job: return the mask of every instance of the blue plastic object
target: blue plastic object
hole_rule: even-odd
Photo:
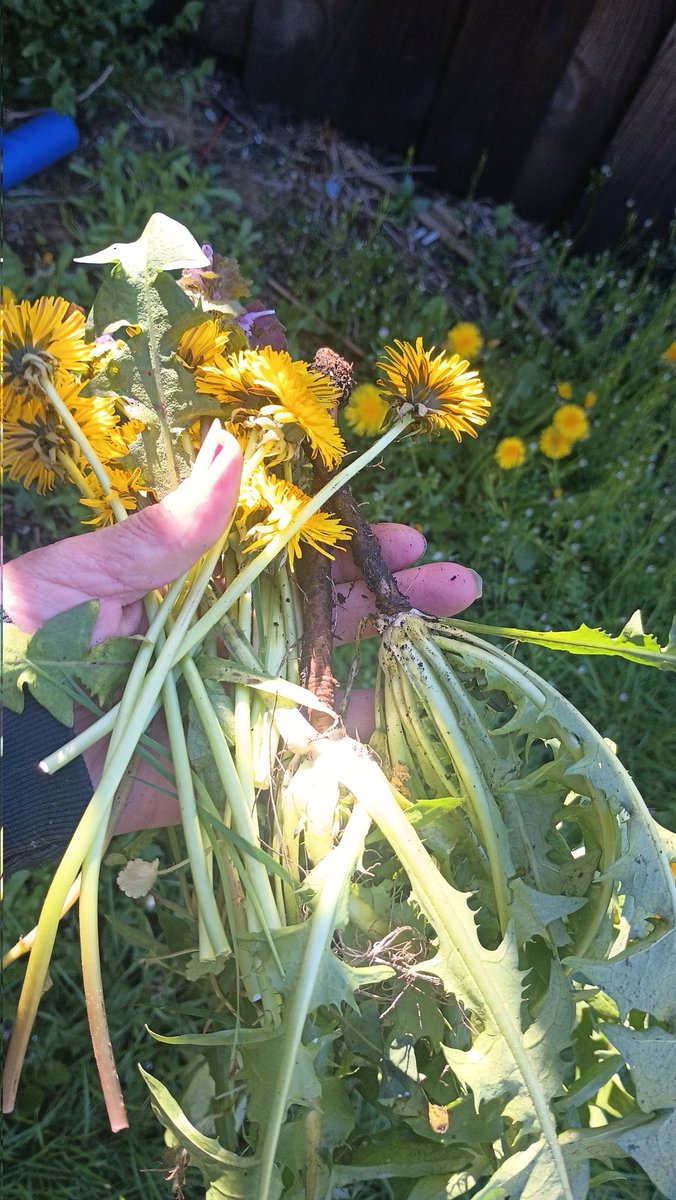
[[[79,131],[70,117],[51,110],[2,135],[2,186],[4,191],[13,187],[74,151],[79,143]]]

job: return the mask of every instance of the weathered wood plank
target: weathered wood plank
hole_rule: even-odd
[[[533,138],[594,5],[594,0],[491,0],[472,0],[463,26],[450,54],[445,79],[438,93],[430,123],[419,151],[422,160],[437,163],[442,182],[456,193],[466,194],[482,160],[484,164],[479,189],[498,198],[508,198]]]
[[[635,0],[597,0],[592,16],[584,29],[521,169],[514,191],[514,202],[519,212],[527,218],[557,222],[570,215],[584,189],[592,166],[602,160],[603,152],[676,15],[676,0],[655,0],[637,5]]]
[[[622,234],[627,217],[626,200],[632,199],[639,217],[653,219],[658,229],[666,229],[676,204],[676,70],[676,22],[674,22],[631,106],[604,154],[604,161],[612,167],[612,176],[595,201],[590,215],[588,201],[582,201],[573,220],[584,225],[584,233],[580,240],[581,247],[592,249],[611,244]]]
[[[368,7],[357,0],[255,0],[245,70],[245,84],[258,98],[275,100],[298,114],[335,117],[341,111],[350,87],[356,49],[360,45]]]
[[[423,4],[402,0],[361,0],[365,13],[360,44],[351,50],[353,61],[350,86],[338,116],[341,127],[359,136],[404,151],[419,141],[434,104],[436,95],[443,79],[450,46],[454,42],[465,15],[467,0],[424,0]]]

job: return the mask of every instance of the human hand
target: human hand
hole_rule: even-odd
[[[87,599],[99,598],[100,606],[94,639],[135,634],[143,624],[142,600],[147,592],[171,581],[188,568],[216,541],[229,521],[237,499],[242,458],[235,440],[215,424],[204,441],[190,477],[171,495],[118,525],[73,537],[29,553],[5,566],[4,607],[11,619],[26,632],[32,632],[50,618]],[[477,575],[469,569],[448,562],[412,566],[425,550],[425,538],[412,527],[393,523],[374,526],[388,566],[394,571],[400,588],[416,608],[440,617],[460,612],[481,594]],[[166,780],[142,762],[117,829],[119,833],[176,823],[179,819],[177,799],[168,795]],[[373,600],[348,551],[339,553],[333,568],[336,599],[336,641],[351,642],[363,618],[375,611]],[[366,741],[374,727],[373,694],[362,690],[353,692],[347,714],[348,729]],[[100,778],[107,746],[101,741],[84,754],[87,769],[94,786]],[[76,715],[76,728],[84,728],[91,719],[82,709]],[[150,732],[160,741],[164,740],[159,719]]]

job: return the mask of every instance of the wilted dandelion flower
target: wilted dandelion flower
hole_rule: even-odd
[[[521,438],[514,436],[501,439],[498,444],[495,451],[495,459],[499,467],[504,470],[510,470],[519,467],[525,462],[526,454],[526,448],[525,444]]]
[[[469,322],[461,322],[452,327],[447,334],[446,340],[447,346],[452,354],[456,354],[471,361],[478,355],[484,344],[482,335],[477,325]]]
[[[569,455],[572,449],[573,443],[553,424],[544,429],[540,436],[539,443],[539,447],[542,453],[548,458],[556,460],[563,458]]]
[[[250,529],[248,536],[255,538],[246,548],[248,553],[260,550],[279,534],[284,533],[310,498],[294,485],[283,480],[277,479],[264,472],[259,472],[251,482],[256,491],[255,508],[268,508],[265,518]],[[311,516],[287,544],[289,566],[293,570],[296,558],[302,557],[301,543],[305,542],[327,558],[334,559],[331,549],[341,540],[349,540],[352,532],[335,517],[320,510]]]
[[[476,372],[467,370],[468,362],[455,355],[450,357],[443,352],[435,356],[424,349],[421,337],[414,344],[395,341],[395,348],[386,346],[383,359],[377,364],[386,377],[377,381],[383,399],[399,417],[410,415],[430,431],[450,430],[459,442],[463,433],[476,437],[474,426],[481,426],[486,423],[490,402],[484,394],[483,383]]]
[[[187,330],[180,339],[177,350],[178,355],[191,369],[212,363],[225,352],[232,335],[230,330],[222,330],[216,320],[209,320]]]
[[[324,376],[315,371],[305,362],[292,360],[287,352],[264,347],[260,350],[247,350],[226,358],[220,356],[213,364],[198,368],[196,379],[197,391],[210,393],[222,402],[268,417],[282,425],[296,425],[328,467],[335,467],[345,454],[345,446],[332,414],[341,395],[340,390]]]
[[[4,421],[3,467],[7,470],[9,479],[23,484],[28,489],[35,483],[40,495],[53,488],[56,479],[65,480],[69,478],[69,464],[75,463],[81,471],[84,465],[79,449],[51,405],[35,409],[31,418],[18,421]],[[98,457],[104,460],[110,455],[110,444],[119,420],[111,397],[82,397],[80,393],[81,385],[72,379],[69,385],[61,388],[61,397]]]
[[[573,394],[571,385],[567,382],[562,382],[557,385],[557,392],[560,398],[564,400],[570,400]]]
[[[584,410],[581,406],[573,404],[566,404],[555,411],[552,420],[554,427],[572,443],[586,439],[589,435],[589,426],[588,419]]]
[[[113,524],[115,519],[111,507],[111,500],[117,500],[126,511],[132,512],[136,510],[138,502],[138,493],[141,486],[141,468],[129,472],[121,467],[107,466],[107,473],[111,486],[110,490],[105,494],[101,485],[92,471],[85,474],[86,481],[94,495],[90,497],[82,497],[80,503],[90,509],[93,515],[90,520],[83,520],[83,524],[101,527]]]
[[[388,407],[376,386],[370,383],[364,383],[354,389],[344,411],[345,420],[358,436],[373,436],[381,430],[385,418],[388,412]]]
[[[585,396],[583,403],[583,407],[586,409],[590,409],[594,407],[597,401],[597,394],[592,391],[588,391]]]
[[[38,409],[44,405],[44,394],[35,379],[35,367],[24,360],[26,355],[38,357],[55,383],[67,374],[83,374],[87,369],[92,357],[92,345],[85,344],[85,317],[79,309],[61,297],[42,297],[34,302],[10,303],[3,307],[2,317],[4,416],[8,421],[31,420]]]
[[[663,360],[667,362],[676,364],[676,341],[672,341],[662,355]]]

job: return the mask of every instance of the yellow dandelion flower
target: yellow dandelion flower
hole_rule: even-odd
[[[370,383],[365,383],[356,387],[353,391],[344,412],[346,422],[358,436],[373,436],[381,430],[385,418],[388,412],[388,407],[376,386]]]
[[[215,320],[209,320],[187,330],[182,336],[178,345],[178,354],[191,369],[201,366],[211,364],[227,350],[228,343],[231,339],[231,330],[223,331]]]
[[[16,294],[8,287],[4,285],[2,287],[2,306],[17,302],[16,301]]]
[[[294,485],[283,480],[276,479],[264,472],[258,472],[249,502],[252,511],[264,507],[268,509],[265,519],[249,530],[248,536],[255,539],[246,548],[247,552],[254,552],[261,549],[279,534],[284,533],[310,498]],[[302,543],[306,543],[329,559],[333,559],[335,555],[331,551],[339,541],[349,540],[352,532],[336,518],[320,510],[311,516],[287,544],[289,566],[293,571],[296,559],[302,556]]]
[[[414,346],[410,343],[395,342],[396,349],[386,346],[383,359],[376,365],[384,372],[385,378],[377,380],[383,399],[400,417],[411,413],[418,422],[432,432],[448,429],[459,442],[463,433],[476,438],[475,426],[481,426],[486,423],[490,402],[484,394],[483,383],[476,372],[466,370],[469,364],[455,355],[451,357],[443,353],[433,357],[431,352],[424,349],[422,339],[418,338]]]
[[[584,440],[589,437],[589,422],[583,407],[575,404],[565,404],[554,412],[552,422],[555,428],[560,432],[572,443]]]
[[[597,400],[597,394],[592,391],[588,391],[584,398],[583,404],[583,408],[589,409],[593,408],[596,404]]]
[[[562,382],[557,385],[557,392],[560,398],[564,400],[570,400],[573,394],[571,385],[567,382]]]
[[[469,322],[461,322],[452,327],[447,333],[446,342],[448,348],[452,354],[456,354],[471,361],[477,356],[483,347],[484,341],[478,326]]]
[[[663,354],[661,359],[671,364],[676,364],[676,341],[672,341]]]
[[[35,302],[11,303],[3,307],[2,318],[4,409],[5,417],[10,421],[30,420],[44,403],[44,396],[24,358],[27,354],[39,357],[47,368],[55,385],[67,373],[78,375],[87,371],[92,355],[92,346],[85,343],[85,318],[82,312],[63,298],[42,297]]]
[[[141,469],[138,468],[131,472],[119,467],[108,467],[107,472],[111,485],[110,491],[104,495],[102,487],[93,472],[87,472],[85,476],[87,483],[95,495],[91,498],[82,496],[80,503],[92,511],[93,515],[89,521],[82,520],[83,524],[101,527],[113,524],[115,519],[110,506],[111,500],[117,499],[128,512],[136,511],[138,503],[138,493],[141,486]]]
[[[542,453],[548,458],[555,460],[563,458],[569,455],[574,444],[565,436],[566,435],[553,424],[544,429],[540,436],[539,443],[539,447]]]
[[[68,480],[67,462],[80,463],[80,452],[69,433],[52,407],[48,405],[34,411],[30,418],[17,421],[4,421],[3,467],[7,469],[9,480],[21,482],[26,489],[35,484],[40,495],[52,489],[56,480]],[[105,461],[109,453],[109,446],[119,421],[112,398],[104,397],[81,397],[79,381],[71,379],[70,383],[60,389],[61,397],[99,458]]]
[[[504,470],[510,470],[521,466],[525,462],[526,454],[526,448],[525,444],[521,438],[514,436],[501,439],[498,444],[495,451],[495,459],[499,467]]]
[[[264,347],[260,350],[247,350],[226,359],[221,355],[211,364],[198,368],[196,375],[197,390],[211,394],[224,403],[268,417],[282,425],[295,425],[308,440],[314,452],[318,453],[329,468],[336,467],[346,450],[332,414],[341,395],[341,391],[324,376],[312,370],[306,362],[292,360],[287,352]]]

